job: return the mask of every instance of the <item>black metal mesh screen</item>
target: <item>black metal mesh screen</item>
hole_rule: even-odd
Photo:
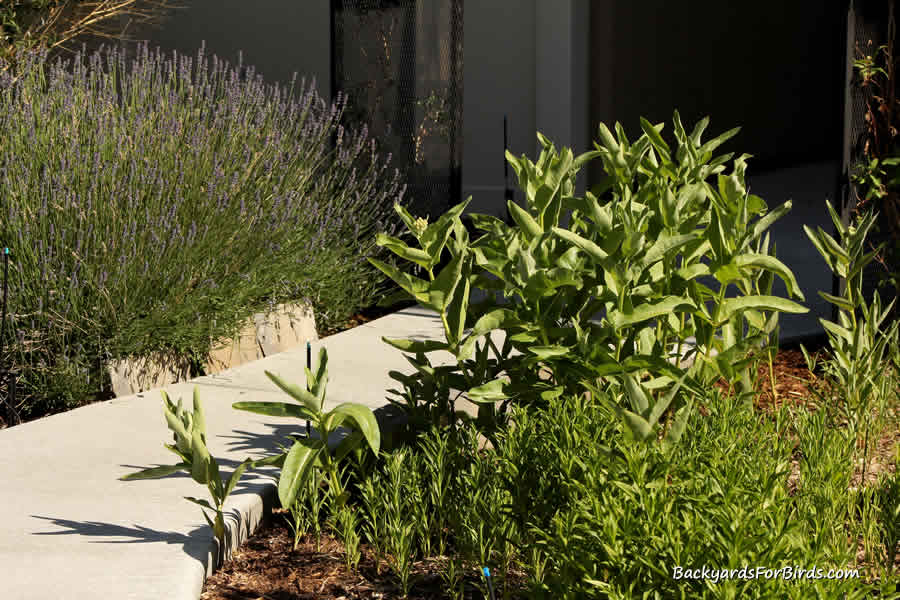
[[[851,60],[859,57],[859,52],[874,54],[880,45],[887,43],[888,27],[888,3],[883,0],[857,0],[853,5],[853,29],[849,32],[852,37],[850,41],[852,56]],[[866,117],[867,103],[871,98],[872,90],[863,90],[856,83],[858,77],[855,73],[850,83],[849,99],[850,103],[848,141],[850,149],[849,160],[850,169],[864,159],[864,147],[867,129]],[[870,301],[880,278],[879,274],[885,271],[885,267],[875,261],[865,269],[863,277],[863,295]],[[867,243],[876,246],[890,239],[886,223],[879,223],[878,231],[872,231],[867,238]],[[858,200],[857,192],[861,192],[851,181],[850,188],[849,208],[854,207]],[[884,291],[880,294],[884,298]]]
[[[333,40],[332,92],[347,95],[346,121],[367,123],[383,153],[391,153],[393,165],[404,173],[408,184],[406,201],[413,214],[435,218],[459,201],[461,190],[463,59],[463,0],[332,0]]]

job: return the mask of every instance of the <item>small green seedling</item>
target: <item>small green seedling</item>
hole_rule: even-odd
[[[197,388],[195,386],[193,397],[193,413],[184,410],[180,397],[176,406],[172,403],[165,391],[161,391],[164,401],[164,413],[168,426],[174,433],[174,444],[166,444],[164,446],[182,459],[178,464],[162,466],[147,469],[124,476],[121,480],[134,480],[160,478],[182,470],[188,472],[197,483],[206,485],[215,505],[211,505],[207,500],[190,497],[184,498],[206,509],[210,509],[216,513],[213,521],[203,510],[203,515],[212,529],[221,547],[224,547],[225,529],[222,509],[226,499],[248,467],[253,466],[253,461],[248,458],[238,466],[226,481],[220,477],[218,464],[209,452],[206,443],[205,419],[199,399]]]

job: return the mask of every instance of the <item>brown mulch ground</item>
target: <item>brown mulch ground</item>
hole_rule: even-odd
[[[376,570],[374,554],[366,544],[361,545],[362,558],[354,573],[346,568],[342,543],[323,533],[320,547],[317,552],[314,536],[306,536],[293,551],[293,533],[288,523],[289,514],[281,509],[275,509],[270,523],[261,528],[215,573],[206,580],[200,600],[398,600],[402,597],[395,577],[382,560],[380,572]],[[441,559],[415,562],[412,571],[409,600],[422,600],[445,597],[443,582],[439,574],[442,568]],[[466,600],[485,598],[475,585],[475,576],[469,576],[464,584]],[[501,590],[495,590],[499,598]]]

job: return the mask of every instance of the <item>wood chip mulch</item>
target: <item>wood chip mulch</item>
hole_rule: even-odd
[[[381,561],[380,572],[376,570],[373,552],[366,544],[361,545],[362,559],[354,572],[349,571],[345,563],[342,544],[324,533],[317,552],[314,536],[305,536],[293,551],[293,533],[288,522],[289,514],[281,509],[274,509],[270,523],[259,529],[222,567],[206,580],[201,600],[397,600],[403,598],[396,578],[384,561]],[[426,560],[413,564],[409,600],[422,600],[446,597],[441,573],[441,559]],[[482,599],[484,595],[474,586],[474,577],[469,577],[465,583],[464,600]],[[522,596],[511,595],[514,599]]]

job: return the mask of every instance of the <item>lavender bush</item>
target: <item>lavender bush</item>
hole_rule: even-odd
[[[128,60],[123,49],[103,48],[86,59],[83,52],[68,61],[46,62],[46,52],[31,53],[15,75],[0,75],[0,238],[15,252],[10,272],[13,313],[10,361],[23,372],[23,415],[36,416],[81,403],[102,392],[103,360],[160,351],[200,363],[212,346],[236,334],[244,318],[283,301],[305,300],[313,306],[319,327],[329,327],[381,295],[386,286],[365,258],[384,254],[374,243],[374,231],[399,230],[390,207],[405,193],[399,175],[377,151],[365,128],[350,132],[339,124],[345,102],[328,105],[303,80],[297,90],[264,83],[253,67],[231,66],[213,56],[210,63],[201,47],[195,60],[174,53],[170,60],[142,45]]]

